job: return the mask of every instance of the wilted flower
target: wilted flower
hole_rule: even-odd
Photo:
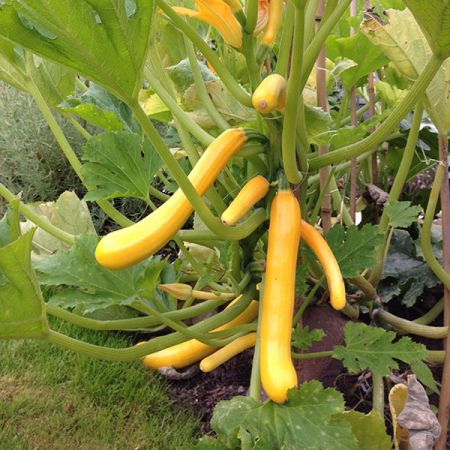
[[[259,0],[258,12],[258,16],[256,26],[254,30],[254,34],[255,36],[259,34],[265,27],[267,23],[269,16],[269,0]]]

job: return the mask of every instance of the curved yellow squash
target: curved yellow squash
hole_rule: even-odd
[[[194,210],[182,190],[178,189],[165,203],[147,217],[131,226],[111,233],[103,237],[97,246],[95,254],[98,264],[110,269],[122,269],[135,264],[150,256],[160,249],[174,236],[187,220]],[[203,196],[212,184],[230,159],[242,146],[246,140],[245,130],[241,128],[233,128],[225,131],[207,148],[196,165],[189,174],[189,178],[199,195]]]
[[[144,366],[148,369],[158,369],[162,367],[166,367],[181,368],[186,367],[198,361],[214,352],[218,348],[203,343],[195,339],[191,339],[182,343],[172,346],[160,351],[148,355],[143,359]],[[258,313],[258,302],[253,300],[245,310],[233,320],[214,330],[219,331],[225,330],[237,325],[245,324],[255,319]],[[228,307],[235,303],[233,301]],[[235,301],[239,299],[238,297]]]
[[[301,219],[299,203],[290,190],[279,190],[272,203],[268,239],[268,246],[266,270],[262,309],[260,337],[260,372],[263,388],[270,399],[278,403],[286,402],[288,389],[297,386],[297,374],[291,359],[291,344],[292,322],[295,294],[295,281],[298,249],[300,238],[300,224]]]
[[[222,222],[227,225],[233,225],[237,223],[250,209],[254,205],[266,195],[269,189],[270,183],[262,176],[258,175],[247,182],[240,191],[236,197],[230,204],[226,210],[222,213],[221,218]]]
[[[311,249],[317,257],[323,268],[327,282],[330,295],[330,303],[334,309],[339,310],[345,307],[346,303],[345,284],[337,261],[326,241],[318,231],[311,225],[305,221],[301,220],[302,235],[302,239]]]

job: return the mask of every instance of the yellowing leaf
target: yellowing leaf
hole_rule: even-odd
[[[404,11],[392,10],[386,11],[388,23],[382,24],[377,17],[371,16],[362,22],[361,31],[375,44],[381,47],[387,57],[391,60],[395,67],[411,81],[415,80],[419,75],[432,55],[432,51],[425,37],[410,11],[406,8]],[[450,100],[449,96],[450,88],[450,63],[448,59],[439,70],[426,91],[425,106],[436,126],[441,130],[447,130],[450,123]]]

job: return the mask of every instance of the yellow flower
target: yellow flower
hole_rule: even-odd
[[[239,49],[242,45],[242,29],[240,24],[234,15],[229,5],[222,0],[196,0],[197,11],[182,7],[173,7],[174,11],[181,15],[192,17],[208,23],[214,27],[222,36],[227,44]]]

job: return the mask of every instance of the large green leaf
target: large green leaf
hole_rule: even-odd
[[[339,224],[334,226],[326,236],[327,241],[335,256],[341,269],[342,274],[345,278],[356,276],[360,271],[371,267],[375,260],[376,255],[375,248],[383,241],[383,237],[379,232],[377,227],[370,224],[366,224],[360,229],[355,226],[350,226],[346,232],[342,225]]]
[[[350,372],[359,372],[365,370],[370,370],[371,372],[380,376],[385,376],[389,375],[392,369],[398,368],[397,360],[410,364],[422,360],[426,355],[427,351],[424,345],[415,343],[408,337],[403,337],[396,342],[392,342],[396,336],[394,332],[385,330],[381,328],[373,327],[360,323],[348,322],[344,328],[344,332],[345,346],[335,346],[333,353],[333,357],[342,360],[343,364]]]
[[[331,37],[327,42],[327,53],[331,52],[335,57],[329,55],[334,61],[337,56],[351,60],[356,64],[343,71],[339,75],[343,82],[344,86],[348,89],[354,85],[359,85],[360,82],[364,82],[367,75],[388,63],[388,60],[381,49],[375,45],[362,33],[360,31],[351,37],[339,38]]]
[[[386,213],[389,218],[389,222],[392,227],[397,228],[405,228],[409,227],[412,223],[416,222],[419,214],[422,210],[421,206],[415,205],[411,206],[411,202],[407,201],[394,201],[386,204],[384,208]]]
[[[383,420],[378,412],[373,409],[369,414],[365,414],[355,411],[346,411],[336,416],[349,422],[352,426],[352,430],[358,441],[358,450],[391,450],[392,446],[391,439],[387,434],[385,425]]]
[[[415,80],[419,75],[432,55],[432,51],[425,37],[410,11],[406,8],[404,11],[392,10],[387,11],[388,23],[384,24],[374,17],[369,17],[362,23],[361,30],[372,42],[380,47],[399,71],[411,81]],[[447,60],[439,70],[426,91],[426,107],[437,127],[446,131],[450,124],[450,82],[450,60]]]
[[[82,173],[87,185],[94,187],[86,194],[85,199],[92,201],[100,198],[137,197],[144,199],[148,198],[148,188],[153,176],[161,166],[161,160],[148,141],[142,142],[141,138],[137,135],[125,132],[105,133],[89,140],[84,147],[83,159],[87,162],[82,166]]]
[[[445,57],[450,56],[450,2],[447,0],[429,0],[425,2],[421,0],[404,0],[404,2],[414,15],[422,30],[426,36],[431,47],[435,52],[440,53]]]
[[[67,252],[61,251],[54,256],[42,260],[36,266],[40,282],[45,285],[56,286],[66,285],[67,289],[61,289],[50,299],[49,303],[68,308],[77,308],[85,312],[91,312],[97,309],[103,309],[113,305],[131,305],[143,296],[157,304],[165,300],[154,291],[161,281],[162,272],[167,262],[161,261],[158,256],[124,270],[112,271],[101,267],[95,260],[94,251],[98,241],[97,236],[81,235],[76,238],[76,244]],[[170,303],[165,303],[165,308],[169,307]]]
[[[342,394],[333,389],[324,389],[318,381],[303,383],[298,390],[290,390],[288,394],[288,400],[283,406],[270,401],[261,404],[252,398],[238,396],[228,401],[222,401],[217,404],[211,422],[211,426],[215,432],[222,436],[230,448],[240,448],[239,441],[246,441],[249,445],[244,448],[263,450],[285,449],[290,450],[298,449],[319,450],[327,449],[340,450],[348,450],[357,449],[357,442],[351,431],[350,425],[342,419],[337,419],[335,415],[344,412],[344,402]]]
[[[142,80],[142,71],[146,55],[154,4],[153,0],[55,0],[6,0],[0,8],[0,34],[7,39],[50,59],[69,67],[113,91],[120,97],[124,99],[137,96]]]
[[[30,260],[31,245],[33,234],[33,230],[0,249],[0,273],[2,277],[0,288],[0,338],[32,338],[45,337],[48,331],[48,327],[42,295]]]

